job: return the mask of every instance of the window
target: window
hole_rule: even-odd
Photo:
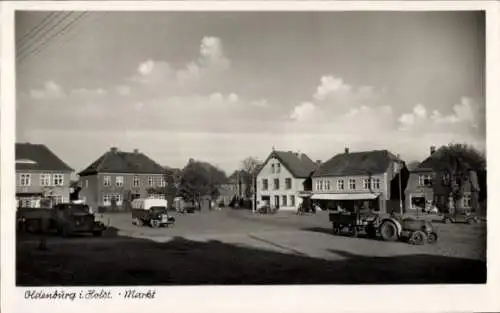
[[[273,163],[271,166],[271,172],[274,173],[275,173],[275,166]]]
[[[20,174],[20,185],[23,186],[31,186],[31,174]]]
[[[462,199],[463,203],[463,207],[466,208],[471,208],[472,206],[472,199],[470,194],[464,194]]]
[[[431,176],[427,174],[420,174],[418,178],[418,185],[421,186],[425,186],[430,183],[431,180]]]
[[[323,189],[323,180],[320,180],[319,182],[319,186],[318,190],[322,191]]]
[[[62,174],[54,174],[53,177],[53,184],[56,186],[63,186],[64,184],[64,175]]]
[[[112,196],[116,202],[117,205],[122,205],[123,200],[123,196],[120,194],[115,194]]]
[[[443,184],[444,186],[448,186],[450,183],[450,175],[449,173],[445,173],[444,175],[443,173]]]
[[[276,190],[280,189],[279,179],[274,179],[274,189]]]
[[[292,195],[290,197],[290,206],[295,207],[295,197],[296,196]]]
[[[330,181],[329,180],[325,180],[325,190],[330,190],[331,189],[330,185]]]
[[[50,186],[51,182],[51,175],[49,174],[40,174],[40,186]]]
[[[372,189],[380,189],[380,178],[374,178],[372,181]]]
[[[115,185],[118,187],[123,187],[124,183],[124,177],[122,176],[117,176],[115,179]]]
[[[85,188],[88,188],[88,180],[85,180]]]
[[[153,185],[154,187],[154,177],[150,176],[148,178],[148,186],[152,187]]]
[[[285,188],[287,189],[291,189],[292,187],[292,179],[290,178],[286,178],[285,181]]]
[[[285,195],[283,196],[282,197],[282,206],[287,206],[287,196]]]
[[[64,203],[64,197],[60,195],[55,195],[57,196],[53,196],[53,204],[56,205],[62,203]]]
[[[315,183],[315,188],[318,192],[320,189],[320,180],[316,180]]]
[[[344,190],[344,180],[342,179],[338,180],[337,181],[337,190]]]
[[[111,204],[111,199],[112,195],[110,194],[104,194],[103,197],[103,205],[106,206],[110,206]]]
[[[281,164],[280,163],[276,164],[277,166],[277,173],[280,173],[281,168]]]
[[[262,190],[268,190],[268,181],[267,179],[263,179],[262,182]]]
[[[104,176],[103,179],[103,186],[105,187],[109,187],[111,184],[111,176]]]
[[[140,181],[138,176],[134,176],[133,179],[133,187],[139,187],[140,185]]]
[[[159,187],[165,187],[166,185],[166,181],[164,177],[160,177],[159,182]]]
[[[353,190],[356,189],[356,183],[355,179],[349,179],[349,189]]]
[[[363,179],[363,189],[370,189],[370,179]]]

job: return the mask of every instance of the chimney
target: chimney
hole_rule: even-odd
[[[111,147],[110,151],[114,153],[116,153],[118,150],[118,148],[116,147]]]
[[[348,154],[349,152],[349,147],[345,147],[345,154]]]
[[[436,147],[435,146],[431,146],[430,149],[430,155],[434,154],[436,150]]]
[[[137,149],[135,149],[133,150],[134,154],[139,154],[139,150]]]

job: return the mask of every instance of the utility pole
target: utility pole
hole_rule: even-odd
[[[256,213],[256,202],[257,198],[256,191],[257,187],[255,171],[253,171],[252,174],[252,179],[253,191],[253,195],[252,212],[255,213]]]
[[[402,162],[400,158],[400,157],[399,153],[397,156],[398,160],[398,173],[399,181],[398,185],[399,189],[399,197],[400,213],[402,216],[403,212],[403,208],[402,193],[402,180],[401,176],[402,172]]]

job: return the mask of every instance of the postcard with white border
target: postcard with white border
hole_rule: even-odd
[[[500,4],[492,1],[114,1],[1,1],[1,15],[1,309],[5,312],[290,312],[389,312],[499,312],[498,200],[495,188],[499,150],[495,137],[499,108]]]

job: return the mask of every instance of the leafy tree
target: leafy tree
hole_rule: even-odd
[[[465,184],[472,183],[472,188],[477,187],[477,172],[486,169],[486,160],[484,155],[472,146],[465,144],[458,144],[454,143],[447,146],[441,147],[439,156],[440,162],[438,162],[437,175],[436,179],[442,180],[442,185],[453,202],[453,208],[452,213],[455,213],[458,206],[458,201],[462,198]],[[473,202],[477,204],[478,192],[472,192]]]
[[[214,200],[218,195],[218,190],[217,186],[223,183],[227,180],[226,174],[221,170],[214,166],[206,162],[198,161],[191,159],[182,171],[182,175],[179,186],[179,194],[189,201],[200,203],[202,198],[202,197],[209,196]]]

